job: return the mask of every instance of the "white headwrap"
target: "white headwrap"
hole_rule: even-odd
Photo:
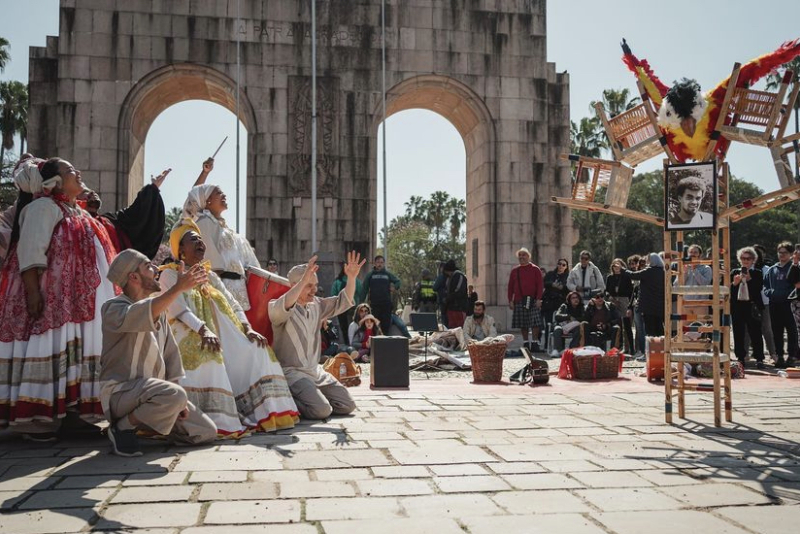
[[[37,164],[33,161],[26,162],[19,168],[14,176],[14,180],[15,184],[21,191],[32,194],[47,192],[57,186],[61,185],[62,181],[60,176],[56,175],[45,181],[42,177]]]
[[[217,188],[217,186],[208,184],[204,184],[202,185],[194,186],[189,192],[183,207],[182,217],[187,217],[193,219],[205,209],[207,201]]]

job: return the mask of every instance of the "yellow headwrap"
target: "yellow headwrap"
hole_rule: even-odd
[[[170,249],[173,257],[177,262],[179,259],[179,249],[181,240],[186,233],[190,231],[195,231],[198,235],[202,235],[201,231],[194,221],[188,218],[183,218],[176,223],[170,234]]]

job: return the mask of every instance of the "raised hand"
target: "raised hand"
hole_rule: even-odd
[[[214,159],[212,158],[208,158],[208,159],[204,161],[202,165],[203,171],[203,173],[208,174],[212,171],[213,171],[214,165]]]
[[[314,283],[314,276],[319,269],[319,266],[316,264],[318,257],[316,254],[309,259],[307,263],[307,267],[303,276],[300,282],[303,286],[309,284]]]
[[[360,254],[354,251],[347,252],[347,260],[344,266],[344,272],[348,278],[353,278],[357,277],[361,269],[366,262],[366,258],[362,260],[360,257]]]
[[[181,292],[189,290],[208,281],[208,275],[204,267],[199,263],[195,264],[186,272],[184,263],[181,260],[177,274],[177,279],[175,285]]]
[[[151,183],[160,189],[161,186],[165,180],[167,176],[173,169],[169,168],[161,172],[158,176],[154,177],[151,176]]]

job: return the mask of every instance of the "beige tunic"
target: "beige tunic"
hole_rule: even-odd
[[[321,340],[320,329],[322,321],[340,314],[352,307],[355,303],[347,297],[346,291],[342,290],[337,297],[316,298],[304,306],[296,304],[288,310],[285,309],[285,295],[269,302],[269,313],[274,334],[274,350],[290,386],[302,378],[310,378],[318,387],[339,383],[318,364],[321,351]]]
[[[178,348],[164,312],[154,322],[152,318],[152,297],[134,303],[125,293],[105,302],[102,308],[102,320],[103,342],[100,369],[101,393],[101,402],[104,412],[109,416],[109,399],[113,393],[130,389],[133,381],[142,378],[153,378],[176,382],[185,375]]]

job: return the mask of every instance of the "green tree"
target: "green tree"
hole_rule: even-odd
[[[162,243],[169,243],[169,236],[173,226],[180,220],[182,211],[182,207],[173,207],[166,212],[165,216],[165,220],[164,235],[162,239]]]
[[[6,66],[10,60],[10,55],[9,51],[10,45],[9,41],[5,37],[0,37],[0,72],[4,71]]]
[[[466,210],[465,201],[453,198],[446,192],[436,191],[427,199],[414,195],[405,204],[405,214],[392,220],[389,225],[389,232],[392,237],[389,246],[390,270],[401,279],[402,284],[399,293],[403,303],[408,302],[412,295],[414,285],[420,278],[422,269],[427,268],[433,273],[437,272],[438,262],[453,259],[461,270],[465,272],[465,214]]]
[[[731,224],[731,249],[732,255],[737,250],[745,246],[760,244],[765,247],[768,255],[774,260],[777,246],[780,242],[793,239],[797,232],[797,202],[791,202]],[[758,187],[744,180],[732,177],[730,187],[730,201],[731,205],[739,204],[746,200],[758,197],[765,192]]]
[[[18,81],[0,82],[0,134],[2,138],[0,142],[0,161],[3,161],[5,151],[14,148],[14,136],[18,134],[22,136],[21,149],[24,149],[24,137],[27,127],[28,91],[26,85]]]

